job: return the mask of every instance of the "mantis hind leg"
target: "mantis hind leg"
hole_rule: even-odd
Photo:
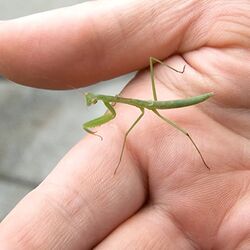
[[[198,147],[192,138],[186,130],[182,128],[174,122],[161,115],[157,110],[153,110],[154,113],[163,120],[172,126],[177,129],[185,135],[186,135],[193,145],[200,156],[201,159],[206,168],[210,170],[210,168],[205,161],[205,160]]]
[[[144,113],[144,108],[140,108],[141,112],[140,116],[138,117],[129,129],[125,134],[124,140],[123,141],[122,148],[119,159],[118,163],[115,169],[114,174],[115,175],[118,169],[121,162],[125,146],[127,137],[128,135],[135,126],[140,120],[143,117]]]
[[[181,71],[174,68],[170,66],[158,59],[153,57],[150,57],[149,62],[150,60],[150,73],[152,88],[153,95],[154,101],[157,101],[157,96],[155,83],[154,68],[154,63],[158,63],[171,69],[172,70],[173,70],[178,73],[184,73],[185,69],[185,64],[182,70]]]
[[[113,107],[108,102],[104,102],[104,104],[107,108],[108,109],[106,113],[105,111],[105,114],[97,118],[87,122],[83,124],[83,128],[86,132],[96,136],[103,140],[103,138],[94,131],[90,130],[90,128],[94,128],[101,125],[106,123],[115,118],[116,114],[116,113]]]

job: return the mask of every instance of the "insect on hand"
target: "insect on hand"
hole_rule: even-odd
[[[198,147],[192,138],[186,130],[182,128],[174,122],[163,116],[157,111],[160,109],[166,109],[179,108],[194,105],[204,101],[213,96],[212,92],[203,94],[196,96],[191,97],[184,99],[173,100],[163,101],[158,101],[156,91],[154,75],[154,63],[159,63],[179,73],[183,73],[185,69],[184,65],[183,70],[179,71],[173,68],[159,60],[153,57],[150,57],[150,72],[152,88],[153,96],[153,100],[143,100],[128,98],[117,96],[102,95],[98,95],[90,93],[85,93],[86,102],[88,106],[95,104],[99,101],[102,101],[107,108],[107,112],[103,115],[97,118],[87,122],[82,125],[85,131],[91,134],[98,136],[102,139],[102,137],[96,134],[90,129],[101,125],[106,123],[115,118],[116,112],[113,107],[115,103],[121,103],[126,104],[137,107],[142,112],[125,134],[118,163],[115,169],[114,174],[116,173],[121,162],[126,141],[128,135],[131,131],[144,115],[144,111],[145,109],[149,110],[153,112],[160,118],[177,129],[181,132],[188,137],[200,156],[203,163],[207,169],[210,169],[206,163]]]

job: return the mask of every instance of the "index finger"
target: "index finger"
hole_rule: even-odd
[[[113,159],[117,159],[114,155],[119,155],[120,148],[113,145],[117,143],[121,143],[122,139],[119,130],[114,128],[112,134],[106,130],[102,134],[106,138],[101,144],[98,139],[91,136],[86,138],[77,145],[65,156],[54,170],[39,187],[25,197],[1,224],[0,231],[0,249],[7,243],[10,249],[29,249],[33,248],[50,249],[57,247],[57,249],[90,249],[104,238],[121,223],[133,214],[141,207],[144,202],[146,194],[144,187],[144,182],[141,174],[136,171],[134,159],[125,154],[124,162],[126,162],[126,167],[121,167],[115,176],[113,174],[115,164]]]

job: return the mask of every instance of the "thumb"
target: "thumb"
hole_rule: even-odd
[[[0,23],[0,73],[10,79],[23,84],[43,88],[65,88],[73,83],[75,87],[84,86],[91,83],[112,78],[131,71],[145,67],[148,63],[149,55],[162,59],[174,53],[181,53],[201,46],[206,40],[207,32],[203,29],[208,29],[208,26],[197,24],[199,18],[209,1],[154,1],[148,0],[142,1],[120,0],[122,1],[111,0],[109,1],[94,1],[56,10],[50,11]],[[201,27],[196,30],[194,26]],[[208,11],[212,12],[209,6]]]

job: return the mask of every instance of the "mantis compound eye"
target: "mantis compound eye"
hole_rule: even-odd
[[[95,95],[91,93],[85,93],[85,97],[87,106],[89,106],[93,104],[96,104],[98,100],[97,99]]]

